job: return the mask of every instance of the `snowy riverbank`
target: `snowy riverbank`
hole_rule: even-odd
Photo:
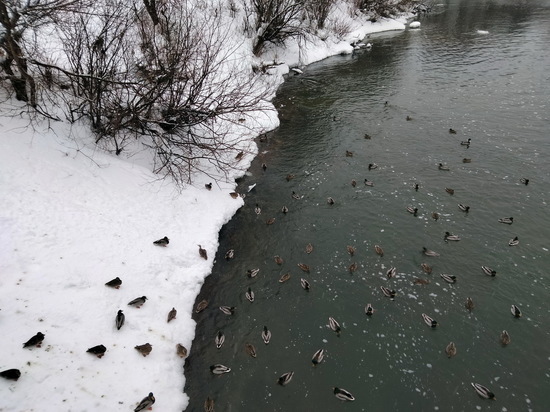
[[[86,129],[59,123],[30,125],[24,115],[14,118],[2,114],[0,118],[0,233],[0,322],[6,335],[0,342],[0,370],[16,368],[22,372],[19,381],[0,380],[3,390],[0,411],[56,410],[61,411],[130,411],[151,391],[156,397],[155,410],[180,411],[187,406],[182,368],[183,360],[176,355],[176,343],[191,349],[195,326],[191,316],[195,298],[212,267],[221,228],[243,204],[243,199],[229,196],[235,187],[234,179],[247,170],[253,156],[245,157],[227,181],[215,182],[211,191],[203,186],[211,179],[198,175],[195,187],[188,186],[180,193],[171,181],[161,179],[152,173],[141,153],[125,159],[105,154],[94,148]],[[405,20],[388,20],[374,23],[358,18],[349,21],[355,29],[342,41],[336,41],[328,32],[325,40],[316,40],[299,53],[297,45],[268,50],[262,60],[282,62],[271,75],[280,76],[293,67],[306,65],[332,55],[353,52],[351,42],[373,32],[405,29]],[[275,112],[258,119],[258,130],[277,127]],[[22,349],[23,343],[40,331],[46,335],[42,346]],[[100,343],[108,349],[101,360],[85,351]],[[154,350],[146,357],[142,356],[134,347],[149,342]],[[140,309],[127,305],[132,299],[147,295],[147,302]],[[120,331],[115,326],[115,316],[120,308],[127,317]],[[120,289],[106,287],[105,283],[117,276],[123,281]],[[154,246],[153,241],[166,236],[171,240],[168,247]],[[166,317],[172,308],[179,310],[176,319],[167,324]],[[199,256],[199,244],[208,252],[208,261]],[[254,136],[250,130],[250,152],[255,153]]]

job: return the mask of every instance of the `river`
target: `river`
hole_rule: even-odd
[[[544,410],[550,402],[550,304],[550,220],[547,213],[550,189],[550,51],[550,1],[496,1],[449,0],[421,20],[421,29],[370,35],[372,49],[330,58],[307,67],[302,75],[289,76],[274,100],[281,119],[280,127],[259,143],[260,154],[238,188],[244,193],[250,184],[258,184],[246,197],[244,206],[220,232],[220,247],[212,275],[208,277],[197,301],[209,299],[209,308],[195,315],[198,330],[186,366],[186,392],[191,398],[187,411],[202,411],[205,398],[215,399],[216,411],[531,411]],[[495,402],[478,396],[470,383],[481,383],[495,393]],[[333,394],[333,387],[345,388],[355,396],[355,402],[339,401]],[[230,374],[212,375],[208,366],[219,363],[231,368]],[[325,349],[325,359],[314,368],[311,359],[317,349]],[[285,387],[277,384],[278,377],[292,370],[294,377]],[[329,316],[338,320],[342,330],[339,336],[329,328]],[[269,344],[264,344],[260,335],[265,324],[273,334]],[[220,329],[227,339],[219,350],[213,340]],[[444,350],[451,340],[456,346],[457,354],[449,359]],[[396,290],[395,301],[383,296],[380,286]],[[434,329],[423,323],[422,312],[439,322]],[[506,347],[499,341],[502,330],[507,330],[512,340]],[[217,308],[222,305],[235,306],[235,314],[227,316]],[[422,255],[423,246],[439,252],[439,258]],[[247,342],[256,346],[256,359],[244,350]],[[485,275],[480,266],[487,265],[497,272],[495,277]],[[460,241],[444,241],[445,231],[460,237]],[[244,296],[249,286],[256,295],[252,304]],[[522,310],[520,319],[511,315],[512,303]],[[301,277],[311,283],[309,292],[300,287]],[[456,276],[456,283],[447,283],[440,274]],[[464,305],[469,296],[476,306],[469,312]],[[364,307],[371,303],[375,314],[366,317]],[[247,269],[260,268],[254,279],[247,276]],[[422,262],[433,267],[431,275],[421,270]],[[235,249],[234,259],[223,259],[228,249]],[[499,218],[513,217],[513,225],[500,223]],[[386,271],[395,266],[397,274],[388,280]],[[298,263],[310,265],[309,274],[299,269]],[[288,282],[278,282],[285,272],[291,274]],[[509,247],[509,241],[517,236],[520,245]],[[383,257],[375,253],[374,245],[384,248]],[[470,206],[468,214],[459,209],[458,203]],[[307,243],[314,245],[311,254],[305,252]],[[347,251],[348,244],[356,249],[353,257]],[[441,162],[450,170],[438,170]],[[407,207],[419,209],[414,216]],[[276,254],[285,262],[275,263]]]

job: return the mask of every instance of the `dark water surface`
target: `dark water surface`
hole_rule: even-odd
[[[275,102],[281,116],[281,126],[259,145],[260,153],[239,190],[257,182],[257,188],[246,196],[246,204],[220,233],[220,249],[212,276],[207,279],[198,300],[209,299],[210,307],[195,316],[198,326],[186,370],[186,391],[191,399],[187,411],[201,411],[207,395],[215,400],[217,411],[474,411],[543,411],[550,405],[550,223],[548,206],[550,187],[550,1],[447,1],[441,12],[422,17],[422,29],[371,35],[372,50],[332,58],[307,67],[303,75],[292,77],[283,85]],[[496,402],[480,398],[469,384],[478,381],[496,393]],[[355,402],[341,402],[331,393],[334,386],[345,388],[355,396]],[[208,366],[219,363],[233,369],[221,377],[210,373]],[[327,350],[324,362],[313,368],[310,357],[320,348]],[[291,370],[296,374],[285,388],[276,384],[278,376]],[[457,355],[449,360],[443,351],[450,340],[456,343]],[[338,337],[328,326],[329,315],[341,323],[342,331]],[[227,336],[224,346],[217,350],[213,340],[220,329]],[[426,313],[440,323],[434,330],[424,324],[421,314]],[[383,296],[380,285],[397,290],[394,302]],[[498,339],[502,330],[508,330],[512,342],[504,348]],[[268,346],[260,339],[264,324],[273,332]],[[217,309],[221,305],[236,306],[235,314],[229,317]],[[461,242],[444,242],[445,231],[461,236]],[[440,253],[440,258],[421,255],[423,245]],[[498,272],[495,277],[486,276],[480,268],[486,264]],[[246,354],[245,343],[256,346],[257,359]],[[448,285],[439,274],[456,275],[457,283]],[[509,310],[515,303],[524,314],[516,320]],[[433,266],[433,274],[424,274],[420,266],[424,261]],[[244,297],[248,286],[256,293],[253,304]],[[471,313],[464,306],[467,296],[472,298],[476,306]],[[227,262],[223,257],[227,249],[235,249],[235,258]],[[398,276],[388,280],[386,270],[395,265]],[[311,282],[309,293],[300,287],[300,277]],[[376,311],[370,319],[363,310],[368,302]],[[374,253],[375,243],[385,248],[383,258]],[[261,269],[254,279],[245,275],[252,267]],[[499,223],[498,218],[513,216],[513,225]],[[469,214],[459,211],[458,202],[471,206]],[[510,248],[508,241],[518,235],[521,244]],[[285,284],[277,281],[284,272],[292,276]],[[304,273],[296,264],[309,264],[311,273]],[[414,285],[416,277],[430,281],[428,285]],[[418,207],[417,217],[407,212],[407,206]],[[450,171],[438,171],[438,163],[448,164]],[[305,248],[311,241],[315,251],[306,255]],[[285,259],[280,267],[274,261],[275,254]],[[357,248],[353,257],[348,254],[346,245]],[[354,261],[359,266],[352,275],[348,269]],[[363,185],[365,177],[374,182],[373,188]],[[522,176],[531,180],[528,186],[519,183]],[[256,202],[262,209],[260,216],[254,213]],[[299,200],[291,198],[292,191],[304,197]],[[435,211],[441,215],[436,222],[430,215]],[[275,224],[267,225],[265,220],[275,217]],[[369,172],[368,163],[380,166]],[[471,138],[470,147],[459,144]],[[336,204],[326,204],[330,195]],[[280,213],[284,204],[290,213]]]

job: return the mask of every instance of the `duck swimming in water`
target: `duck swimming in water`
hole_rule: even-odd
[[[426,314],[424,313],[422,313],[422,317],[425,323],[432,328],[434,328],[439,324],[435,320]]]
[[[368,170],[370,171],[371,170],[377,169],[378,167],[378,165],[374,163],[370,163],[368,166]]]
[[[374,186],[374,182],[371,181],[367,179],[364,180],[364,185],[367,186],[372,187]]]
[[[356,248],[352,246],[348,245],[347,248],[348,253],[352,256],[354,256],[354,254],[356,250]]]
[[[493,277],[495,276],[497,272],[489,267],[487,266],[481,266],[482,271],[487,275]]]
[[[424,272],[429,274],[432,273],[432,267],[429,265],[425,263],[422,263],[421,265],[421,269],[422,268]]]
[[[522,314],[520,310],[516,305],[512,304],[511,307],[511,313],[512,313],[514,317],[519,318],[523,315]]]
[[[290,273],[286,273],[282,275],[279,279],[279,283],[283,283],[289,280],[291,276],[290,277]]]
[[[444,171],[449,171],[450,169],[449,167],[441,163],[438,164],[438,169]]]
[[[521,178],[520,180],[520,184],[521,183],[525,185],[528,185],[529,183],[529,179],[523,178]]]
[[[515,246],[519,244],[519,240],[517,236],[515,237],[508,242],[509,246]]]
[[[394,300],[394,299],[396,295],[396,291],[394,290],[390,290],[390,289],[383,286],[380,286],[380,288],[384,295],[392,300]]]
[[[465,305],[465,307],[471,312],[474,307],[474,303],[472,299],[469,297],[468,296]]]
[[[277,383],[282,386],[284,386],[286,385],[292,380],[294,373],[293,371],[282,374],[279,378],[278,377]]]
[[[213,364],[215,365],[211,365],[210,368],[211,373],[219,375],[222,374],[228,373],[232,370],[230,368],[224,365],[220,364]]]
[[[510,224],[510,226],[513,222],[513,217],[508,217],[510,218],[501,218],[497,221],[501,222],[499,223]]]
[[[249,278],[253,278],[256,277],[259,272],[260,269],[258,268],[254,268],[252,269],[248,269],[247,271],[247,275]]]
[[[226,253],[224,257],[226,260],[230,260],[234,258],[234,249],[229,249]]]
[[[434,213],[433,211],[431,215],[433,219],[437,221],[439,218],[439,213],[435,212]]]
[[[413,208],[412,206],[408,206],[406,209],[407,211],[415,216],[417,216],[418,208]]]
[[[504,329],[501,333],[500,338],[501,344],[505,346],[506,345],[508,345],[511,341],[511,339],[509,333],[505,330]]]
[[[452,341],[446,346],[445,351],[448,357],[449,358],[450,358],[456,355],[457,351],[455,344]]]
[[[249,343],[247,343],[245,344],[245,348],[246,352],[252,357],[256,359],[257,355],[256,349],[254,345]]]
[[[225,306],[220,306],[219,308],[221,312],[225,314],[226,315],[233,315],[235,311],[236,308],[235,307]]]
[[[299,263],[296,265],[303,271],[307,273],[311,272],[310,271],[310,267],[307,264]]]
[[[378,255],[382,257],[383,255],[384,257],[384,250],[379,245],[375,245],[374,247],[375,251]]]
[[[440,274],[440,277],[448,283],[449,283],[451,284],[456,283],[457,278],[455,277],[457,276],[445,274]]]
[[[467,213],[468,211],[469,213],[470,207],[471,206],[467,206],[463,204],[458,204],[458,208],[462,211]]]
[[[301,278],[300,282],[303,289],[307,291],[311,290],[310,289],[310,285],[309,282],[305,279]]]
[[[341,330],[340,324],[333,318],[333,317],[329,317],[329,326],[339,337]]]
[[[328,197],[327,199],[327,203],[330,205],[334,205],[335,203],[334,199],[332,197]]]
[[[283,214],[289,213],[288,212],[289,210],[287,206],[283,206],[281,210]]]
[[[373,306],[370,303],[366,305],[365,310],[365,314],[368,316],[372,316],[374,312]]]
[[[456,134],[457,133],[456,130],[455,130],[452,128],[450,128],[449,131],[450,134]]]
[[[454,195],[454,189],[450,188],[445,188],[445,191],[450,194],[453,195]]]
[[[305,252],[308,254],[312,253],[313,249],[314,249],[312,244],[310,243],[309,242],[307,246],[306,244]]]
[[[247,292],[245,294],[246,298],[252,303],[253,301],[254,303],[255,297],[254,293],[250,287],[248,287]]]
[[[354,401],[355,399],[353,395],[351,393],[344,389],[336,387],[334,387],[333,390],[334,395],[339,399],[345,401]]]
[[[279,255],[275,255],[274,258],[276,264],[281,265],[285,262],[284,261]]]
[[[354,273],[357,270],[358,266],[357,262],[353,262],[348,268],[348,270],[350,273]]]
[[[471,143],[471,138],[468,138],[467,141],[461,141],[461,145],[466,146],[468,146],[469,147]]]
[[[391,267],[386,271],[386,275],[388,279],[389,279],[395,276],[396,274],[396,269],[395,267]]]
[[[260,215],[261,213],[261,208],[257,202],[254,210],[257,215]]]
[[[461,239],[458,235],[454,235],[447,231],[448,232],[445,232],[444,240],[447,241],[460,241]]]
[[[263,342],[267,345],[270,342],[272,334],[271,331],[268,330],[267,326],[264,326],[261,334]]]
[[[201,301],[196,305],[195,312],[198,313],[202,312],[203,310],[207,308],[209,303],[208,300],[204,299]]]
[[[223,345],[225,341],[225,337],[224,333],[220,330],[217,334],[215,338],[215,344],[217,349],[220,349]]]
[[[315,367],[317,365],[323,360],[324,356],[324,349],[318,349],[314,354],[311,361]]]
[[[432,250],[430,250],[425,247],[423,247],[423,249],[422,253],[427,256],[433,257],[437,257],[441,255],[440,254]]]
[[[492,393],[489,389],[482,385],[477,383],[472,382],[471,385],[480,396],[486,399],[489,399],[496,400],[494,393]]]

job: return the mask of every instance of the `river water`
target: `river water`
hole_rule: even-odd
[[[282,125],[259,144],[260,153],[238,189],[258,184],[246,197],[245,205],[221,231],[218,259],[197,300],[208,299],[210,307],[195,316],[198,330],[186,366],[186,391],[191,399],[187,411],[202,411],[205,398],[215,399],[216,411],[474,411],[542,411],[550,405],[550,277],[550,223],[548,205],[550,189],[550,1],[448,1],[436,12],[421,18],[422,29],[371,35],[372,49],[328,59],[308,67],[303,75],[289,77],[275,99]],[[496,401],[482,399],[470,385],[471,381],[487,386],[496,396]],[[349,390],[357,400],[345,403],[333,397],[333,386]],[[208,366],[220,363],[233,369],[228,374],[212,375]],[[317,349],[325,349],[325,359],[314,368],[310,359]],[[279,375],[293,371],[293,380],[284,387],[276,384]],[[328,327],[328,317],[334,317],[343,328],[339,336]],[[456,344],[457,355],[448,359],[444,349],[451,340]],[[422,312],[437,320],[439,326],[430,329],[423,321]],[[213,340],[220,329],[227,337],[219,350]],[[508,330],[512,342],[504,347],[499,341],[502,330]],[[265,324],[273,334],[267,346],[260,335]],[[383,295],[380,285],[396,290],[394,301]],[[439,257],[427,257],[421,253],[423,246],[441,253]],[[237,307],[230,317],[217,308],[222,305]],[[246,342],[256,346],[256,359],[245,352]],[[481,265],[497,270],[495,278],[483,274]],[[446,231],[461,237],[461,241],[444,241]],[[449,285],[439,275],[456,275],[457,282]],[[256,293],[253,304],[244,295],[249,286]],[[514,319],[510,310],[514,303],[524,315]],[[424,274],[420,263],[430,263],[434,272]],[[471,312],[464,307],[467,296],[476,304]],[[257,277],[248,278],[247,269],[260,268]],[[389,280],[385,272],[393,265],[398,272]],[[235,249],[234,260],[223,259],[228,249]],[[364,309],[371,302],[375,314],[366,317]],[[300,287],[301,277],[311,284],[309,292]],[[513,225],[498,223],[503,217],[514,217]],[[373,251],[376,243],[385,250],[382,258]],[[277,281],[286,272],[292,277],[284,284]],[[458,209],[458,203],[471,206],[467,214]],[[296,264],[309,264],[311,272],[305,273]],[[407,211],[408,206],[419,209],[416,217]],[[357,248],[353,257],[347,251],[348,244]],[[311,254],[304,252],[308,242],[315,248]],[[449,171],[438,170],[439,162],[449,166]],[[280,266],[274,260],[275,254],[285,260]],[[519,246],[507,245],[517,235]],[[415,284],[415,279],[427,280],[430,284]],[[363,185],[366,178],[375,186]]]

